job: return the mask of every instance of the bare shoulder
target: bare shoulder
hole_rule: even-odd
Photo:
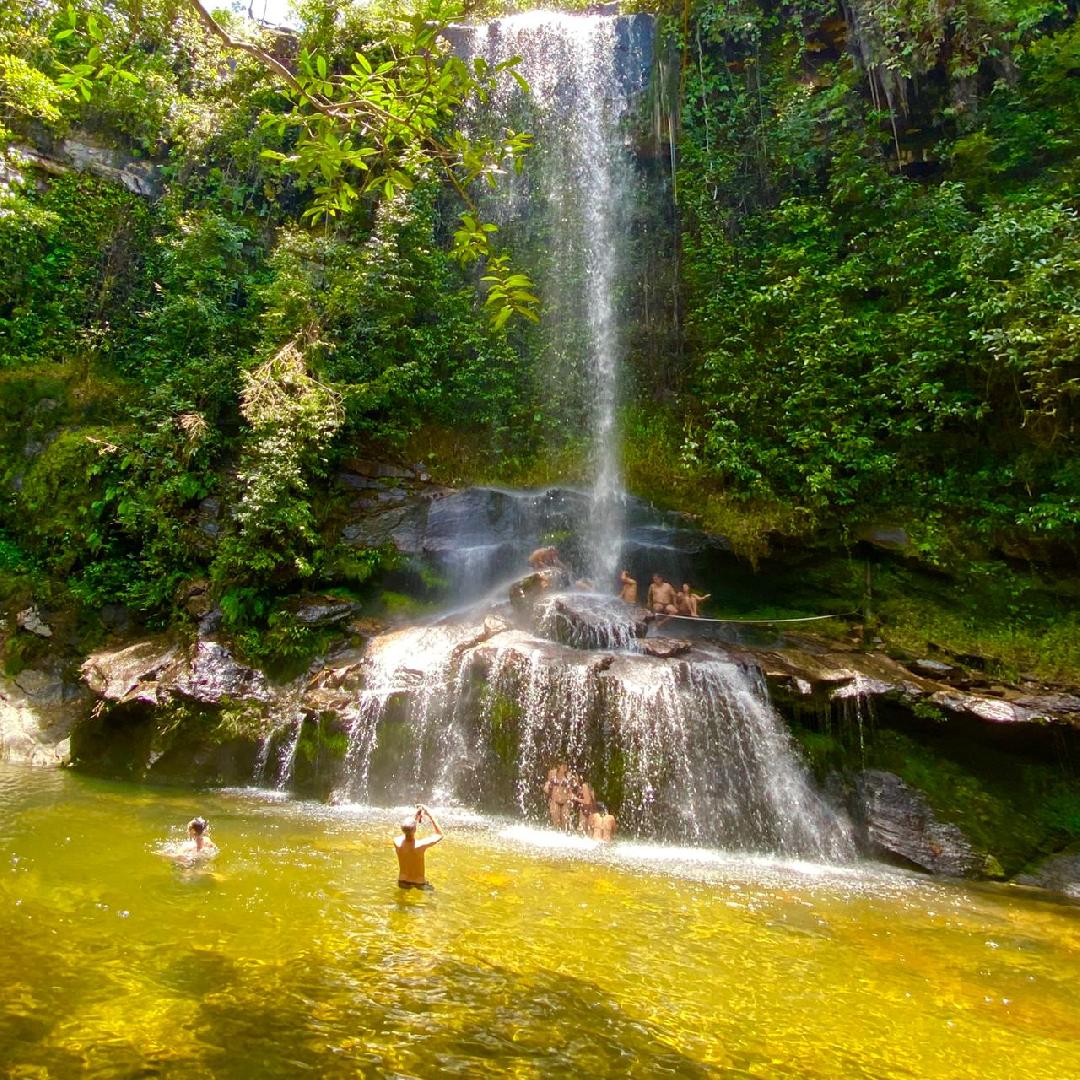
[[[417,848],[424,848],[432,846],[440,842],[443,838],[442,834],[436,834],[425,838],[416,844]]]

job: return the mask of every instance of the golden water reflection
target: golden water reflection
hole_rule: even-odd
[[[336,1076],[614,1076],[1080,1079],[1080,908],[1026,890],[946,884],[874,867],[832,869],[626,844],[603,850],[506,823],[450,814],[449,839],[429,856],[435,894],[399,893],[390,838],[398,813],[289,803],[259,793],[159,791],[11,768],[0,770],[0,986],[0,1058],[12,1076],[151,1075],[195,1077]],[[178,870],[152,851],[197,811],[207,815],[223,854],[207,871]]]

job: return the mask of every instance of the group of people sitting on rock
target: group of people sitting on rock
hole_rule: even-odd
[[[659,615],[677,615],[695,618],[700,618],[699,605],[710,598],[712,594],[697,594],[687,582],[678,590],[658,573],[653,573],[647,596],[646,606],[650,612]],[[624,602],[634,605],[638,604],[638,585],[627,569],[622,569],[620,576],[620,597]]]
[[[700,605],[710,598],[712,594],[699,594],[692,589],[689,583],[684,583],[678,590],[658,573],[652,573],[645,606],[655,615],[700,618]],[[569,583],[571,576],[570,570],[562,560],[555,545],[537,548],[529,557],[529,565],[542,581],[542,587],[548,588],[557,577]],[[627,568],[620,571],[618,597],[628,604],[635,605],[639,603],[638,584]],[[572,582],[575,589],[592,592],[594,584],[590,579],[582,578]]]
[[[612,841],[616,831],[616,819],[596,797],[594,790],[587,780],[570,771],[566,762],[557,765],[549,770],[544,787],[551,823],[555,828],[564,831],[575,829],[597,841]]]

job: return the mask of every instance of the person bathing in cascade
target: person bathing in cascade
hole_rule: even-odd
[[[699,619],[699,605],[710,598],[712,594],[695,594],[688,583],[684,583],[676,596],[676,605],[680,615]]]
[[[649,610],[659,615],[679,615],[677,604],[677,593],[673,585],[669,582],[664,580],[658,573],[653,573],[647,597],[647,605]]]
[[[616,818],[609,812],[603,803],[597,803],[596,808],[589,820],[588,833],[594,841],[611,842],[614,838],[617,826]]]
[[[169,842],[161,846],[159,853],[183,866],[191,867],[199,862],[211,860],[218,854],[219,849],[209,835],[209,825],[205,818],[197,816],[187,824],[187,840],[180,842]]]
[[[619,580],[620,586],[619,598],[624,602],[630,605],[637,605],[638,601],[638,585],[636,580],[632,577],[627,569],[623,569],[620,574]]]
[[[567,765],[563,762],[549,770],[544,788],[544,793],[548,801],[549,816],[552,826],[563,831],[569,827],[573,784]]]
[[[574,799],[577,809],[577,819],[578,829],[586,835],[590,835],[592,818],[600,805],[596,799],[595,792],[587,779],[581,778],[577,783]]]
[[[553,570],[566,572],[567,568],[561,559],[556,546],[546,546],[534,550],[528,559],[530,567],[535,571]]]
[[[443,834],[437,822],[425,806],[417,805],[415,814],[401,822],[401,836],[395,837],[393,841],[399,866],[398,883],[399,888],[432,891],[434,887],[426,880],[425,855],[427,850],[442,840]],[[421,839],[417,839],[416,832],[426,817],[434,833]]]

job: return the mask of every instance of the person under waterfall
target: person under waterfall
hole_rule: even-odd
[[[619,575],[620,589],[619,596],[622,601],[630,605],[637,605],[638,601],[638,583],[630,574],[628,569],[623,569]]]
[[[609,812],[603,803],[597,803],[596,808],[589,820],[589,834],[593,840],[608,842],[613,840],[616,832],[617,824],[615,816]]]
[[[393,839],[399,867],[398,886],[402,889],[414,889],[432,892],[433,886],[426,880],[425,863],[426,850],[442,840],[444,835],[437,822],[425,806],[417,805],[415,814],[401,822],[402,835]],[[425,816],[434,833],[418,840],[415,835]]]
[[[570,825],[570,816],[573,782],[569,774],[568,765],[564,762],[549,770],[544,788],[544,793],[548,801],[549,817],[553,827],[565,831]]]
[[[578,777],[576,781],[573,799],[577,809],[577,825],[579,830],[588,836],[590,829],[592,816],[600,805],[597,801],[594,789],[587,779]]]

